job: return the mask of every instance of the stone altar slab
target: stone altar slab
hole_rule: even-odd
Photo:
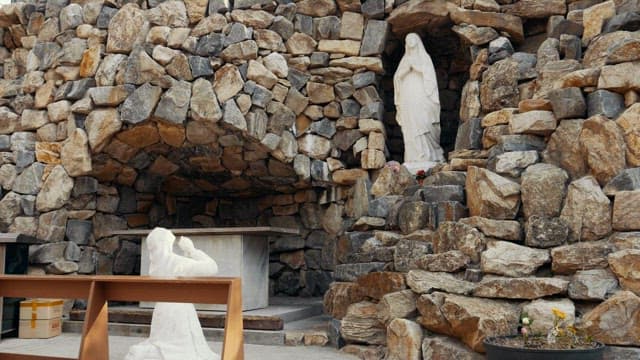
[[[298,234],[298,229],[293,229],[270,227],[244,227],[240,228],[208,228],[186,229],[169,229],[177,236],[187,236],[193,241],[195,247],[203,251],[216,261],[219,270],[217,276],[242,277],[242,287],[243,311],[264,308],[268,306],[269,243],[268,236],[287,235]],[[142,236],[141,257],[141,275],[148,275],[149,263],[148,251],[146,245],[146,235],[152,230],[123,230],[111,232],[115,235]],[[221,311],[225,309],[225,305],[202,304],[195,304],[196,309]],[[153,307],[155,303],[141,302],[140,307]],[[180,250],[175,246],[174,251],[180,255]]]

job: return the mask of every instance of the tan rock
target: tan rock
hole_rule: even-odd
[[[378,169],[383,168],[386,162],[386,159],[383,151],[378,150],[374,149],[367,149],[361,152],[361,163],[363,169]]]
[[[333,67],[343,67],[351,70],[366,69],[380,74],[384,72],[384,68],[381,59],[377,57],[345,57],[343,58],[331,60],[329,65]]]
[[[357,40],[361,40],[363,35],[364,27],[364,18],[361,13],[347,11],[342,14],[340,32],[340,38],[346,39]]]
[[[583,242],[570,245],[565,245],[551,249],[552,265],[552,271],[556,274],[572,274],[579,270],[584,270],[606,268],[608,264],[607,257],[611,250],[612,246],[607,240],[597,241]]]
[[[158,131],[156,127],[153,123],[147,123],[145,124],[139,125],[128,129],[118,133],[116,136],[117,139],[130,146],[136,148],[143,148],[154,144],[159,142],[160,138]]]
[[[480,93],[480,81],[468,81],[463,88],[461,98],[461,104],[464,104],[460,108],[460,117],[461,121],[467,121],[471,119],[479,116],[481,112]]]
[[[329,140],[323,137],[316,135],[308,134],[298,139],[298,148],[300,152],[307,155],[312,158],[316,159],[323,160],[328,156],[331,149],[331,144]]]
[[[243,62],[249,60],[253,60],[257,58],[258,54],[258,44],[253,40],[248,40],[237,43],[229,45],[226,49],[223,50],[220,56],[225,62],[231,62],[238,63]],[[261,30],[264,31],[269,31],[267,30]]]
[[[93,46],[84,51],[80,64],[79,77],[92,77],[95,75],[100,63],[101,57],[100,59],[101,46]]]
[[[56,165],[51,171],[45,180],[39,193],[36,198],[36,209],[41,212],[46,212],[60,208],[66,204],[70,197],[74,182],[72,178],[67,174],[62,165]]]
[[[350,56],[355,56],[359,55],[361,42],[353,40],[320,40],[318,43],[318,51],[326,52],[331,53],[341,53]]]
[[[391,360],[418,360],[422,359],[421,347],[423,335],[423,331],[419,324],[406,319],[395,319],[390,322],[387,328],[387,341],[388,353],[386,359]]]
[[[554,88],[561,88],[578,87],[582,88],[587,87],[596,87],[600,76],[600,68],[590,68],[586,69],[574,71],[563,76],[554,84]]]
[[[566,293],[569,284],[568,280],[556,278],[525,277],[523,278],[509,278],[503,277],[485,276],[480,283],[477,284],[472,294],[477,297],[517,299],[534,299]]]
[[[71,113],[71,106],[70,102],[66,100],[62,100],[57,102],[48,104],[47,107],[47,114],[50,121],[56,123],[61,121],[68,120],[67,119]]]
[[[181,147],[186,137],[185,130],[184,126],[178,125],[169,124],[162,122],[157,123],[158,128],[158,132],[163,142],[174,147]]]
[[[165,68],[168,74],[174,78],[178,80],[185,80],[189,81],[193,80],[190,65],[187,56],[179,52]]]
[[[610,52],[607,58],[607,63],[610,64],[619,64],[619,63],[635,61],[640,59],[640,39],[633,39],[615,45],[610,48]]]
[[[371,190],[371,194],[377,197],[388,195],[401,195],[407,187],[408,187],[417,183],[413,175],[404,167],[397,163],[397,167],[387,166],[384,167],[373,184]],[[335,180],[335,172],[334,174],[334,182]]]
[[[386,348],[382,346],[371,346],[350,344],[342,348],[340,351],[346,354],[352,355],[359,359],[376,360],[383,359],[386,354]],[[345,1],[353,1],[351,0],[342,0]],[[359,6],[359,0],[358,3]]]
[[[421,295],[417,302],[418,310],[422,316],[418,318],[418,322],[429,331],[458,338],[475,351],[484,352],[482,341],[488,336],[508,335],[515,333],[520,311],[516,306],[504,301],[475,298],[437,292],[436,293]]]
[[[220,103],[224,103],[243,89],[244,82],[240,73],[236,66],[231,64],[227,64],[216,71],[215,75],[214,88],[215,92]]]
[[[461,219],[460,222],[479,229],[485,236],[502,239],[515,241],[519,241],[522,236],[522,232],[520,224],[518,221],[504,220],[497,220],[475,216]]]
[[[584,10],[583,15],[583,21],[584,31],[582,37],[583,45],[587,46],[592,39],[601,33],[602,27],[606,20],[616,15],[616,9],[614,1],[610,0],[599,4],[594,5]]]
[[[416,304],[417,296],[412,290],[403,290],[401,291],[385,294],[380,300],[378,304],[378,313],[380,320],[386,324],[397,318],[412,318],[417,312]]]
[[[602,67],[598,83],[598,89],[607,89],[609,90],[623,93],[629,90],[633,90],[637,91],[640,90],[640,79],[634,76],[628,76],[628,74],[634,74],[640,72],[640,61],[633,62],[627,62],[615,65],[610,65]]]
[[[520,185],[485,169],[472,166],[469,168],[466,182],[467,200],[470,216],[479,216],[497,219],[514,219],[519,209],[520,193]]]
[[[322,17],[335,14],[337,9],[335,0],[303,0],[296,3],[296,9],[298,13],[305,15],[316,17]]]
[[[563,0],[522,0],[512,4],[503,5],[501,8],[503,12],[523,18],[547,18],[553,15],[565,15],[567,10],[566,2]]]
[[[622,288],[633,292],[637,295],[640,294],[640,250],[632,249],[623,250],[611,253],[608,257],[608,262],[611,269],[618,278]]]
[[[434,237],[432,243],[434,253],[439,254],[453,250],[458,250],[470,258],[475,263],[480,262],[480,254],[485,248],[486,239],[482,233],[472,226],[457,222],[446,221],[439,224],[438,231],[438,236]]]
[[[548,164],[535,164],[526,169],[521,178],[521,191],[523,212],[526,220],[532,216],[539,216],[551,218],[559,216],[561,211],[562,205],[567,191],[566,186],[568,175],[564,170],[554,165]]]
[[[481,258],[481,266],[482,272],[514,277],[520,277],[533,275],[538,268],[551,260],[548,249],[535,249],[503,241],[489,241],[487,244],[487,250],[482,253]]]
[[[618,281],[615,275],[608,269],[593,269],[591,270],[578,271],[571,279],[568,290],[568,294],[571,299],[582,300],[594,300],[603,301],[611,295],[619,290],[618,285]]]
[[[562,120],[555,132],[551,136],[545,150],[542,154],[545,162],[553,164],[566,170],[570,177],[575,180],[587,174],[587,165],[583,155],[582,148],[580,141],[580,135],[582,131],[584,120]]]
[[[93,153],[98,153],[103,149],[114,134],[120,130],[122,126],[117,109],[97,109],[90,112],[85,121],[85,127],[88,137],[90,146]]]
[[[89,174],[92,170],[92,161],[89,149],[89,142],[88,137],[84,130],[77,128],[69,135],[67,140],[62,147],[60,155],[61,163],[69,176],[75,177]]]
[[[520,99],[518,84],[519,73],[518,62],[510,58],[499,61],[491,65],[483,74],[483,78],[480,87],[480,100],[482,105],[482,109],[486,112],[496,111],[505,108],[516,107]]]
[[[326,331],[318,330],[310,331],[305,332],[304,337],[304,346],[325,346],[329,341],[328,336]]]
[[[231,13],[231,17],[235,22],[239,22],[249,27],[252,27],[256,29],[261,29],[268,28],[271,24],[273,22],[274,16],[266,11],[260,10],[233,10]]]
[[[368,174],[367,171],[359,169],[341,169],[335,171],[332,175],[332,179],[334,183],[342,185],[351,185],[356,183],[359,178],[368,178]]]
[[[474,284],[457,278],[452,274],[440,272],[431,272],[420,270],[410,270],[407,275],[407,284],[414,292],[419,294],[430,293],[434,291],[444,291],[457,294],[464,295],[470,294],[473,290],[475,286]]]
[[[637,103],[630,106],[625,112],[620,115],[616,121],[617,125],[622,129],[626,145],[626,161],[629,166],[633,166],[635,167],[640,166],[640,103]]]
[[[557,121],[552,111],[530,111],[523,113],[513,115],[510,124],[510,130],[512,134],[525,134],[542,135],[544,136],[549,135],[555,131],[557,125]]]
[[[597,240],[611,233],[611,207],[610,202],[593,177],[587,176],[571,183],[568,188],[566,200],[560,216],[570,227],[569,240],[572,242]]]
[[[217,32],[222,31],[227,24],[227,21],[224,15],[216,13],[207,17],[203,19],[192,29],[190,33],[187,30],[187,35],[199,37],[213,32]],[[170,34],[169,46],[174,47],[181,47],[179,46],[172,46],[171,36]],[[173,32],[173,36],[178,36],[179,34]],[[177,45],[181,45],[181,43],[177,41]]]
[[[204,17],[207,10],[208,4],[208,0],[185,0],[184,2],[186,7],[187,15],[188,13],[189,22],[192,24],[199,22]]]
[[[331,102],[335,99],[335,95],[334,91],[333,86],[320,83],[312,82],[308,82],[306,88],[307,86],[307,92],[310,97],[310,101],[315,104],[322,104]]]
[[[453,8],[450,14],[451,20],[456,24],[463,24],[461,23],[472,24],[478,26],[484,26],[491,27],[497,30],[506,32],[513,38],[515,42],[520,42],[524,40],[524,33],[521,19],[519,17],[503,13],[485,12],[474,10],[466,10],[459,8]]]
[[[402,290],[406,288],[404,276],[402,273],[392,272],[375,272],[358,277],[357,283],[366,296],[377,300],[381,299],[386,294]]]
[[[386,330],[383,324],[379,321],[378,317],[376,304],[367,301],[363,301],[350,305],[348,308],[346,316],[342,319],[341,334],[345,340],[368,344],[383,345],[386,343]]]
[[[287,51],[293,55],[306,55],[310,54],[315,51],[317,43],[312,37],[306,34],[302,33],[296,32],[288,39],[286,43],[286,47]]]
[[[629,345],[636,346],[640,345],[640,340],[637,335],[640,333],[640,297],[628,291],[620,291],[585,315],[582,320],[582,328],[595,339],[609,345]]]
[[[259,48],[263,49],[267,49],[275,51],[284,51],[285,49],[284,43],[282,37],[276,32],[271,30],[265,29],[258,29],[254,31],[254,38],[256,43]]]
[[[616,193],[613,207],[612,226],[614,230],[623,231],[640,230],[640,219],[638,216],[640,209],[640,190],[633,191],[621,191]]]
[[[418,268],[433,272],[456,272],[461,270],[471,263],[471,258],[459,250],[451,250],[436,254],[430,254],[424,255],[415,260]]]
[[[442,360],[450,359],[463,360],[482,360],[485,358],[483,355],[476,353],[457,340],[444,336],[439,336],[429,335],[431,336],[425,337],[422,345],[423,359]]]
[[[501,109],[490,113],[484,116],[481,123],[481,127],[489,127],[499,125],[507,125],[510,123],[513,116],[518,110],[515,108],[504,108],[506,109]]]
[[[259,84],[269,89],[274,87],[278,80],[277,76],[275,75],[259,62],[250,59],[247,74],[247,78],[254,81]]]
[[[60,164],[60,156],[61,144],[54,142],[36,142],[35,148],[36,154],[36,161],[48,164]]]
[[[141,42],[145,39],[149,24],[146,19],[145,12],[139,8],[137,4],[129,3],[122,7],[113,17],[109,23],[108,36],[106,50],[112,53],[128,53],[132,50],[135,43]]]
[[[640,36],[636,32],[622,31],[618,31],[610,33],[603,34],[593,39],[586,50],[583,57],[583,64],[585,68],[598,68],[606,65],[608,57],[610,53],[608,49],[612,48],[612,44],[621,44],[627,41],[640,40]]]
[[[392,27],[393,32],[398,35],[403,36],[408,33],[424,28],[427,26],[433,26],[437,27],[439,24],[443,25],[449,23],[449,13],[451,8],[456,7],[452,4],[447,2],[431,1],[416,1],[414,2],[409,2],[395,9],[392,12],[388,20]]]

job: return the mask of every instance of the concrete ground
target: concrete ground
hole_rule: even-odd
[[[327,347],[303,346],[274,346],[245,344],[245,360],[270,360],[293,359],[316,360],[356,360],[357,358],[340,352],[335,349]],[[14,338],[4,339],[0,342],[0,352],[19,353],[34,355],[42,355],[62,357],[77,357],[80,340],[80,334],[64,333],[56,338],[31,340]],[[111,360],[122,360],[130,347],[144,339],[139,337],[109,336]],[[219,354],[221,350],[221,342],[209,342],[211,348]]]

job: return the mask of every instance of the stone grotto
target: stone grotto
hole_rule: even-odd
[[[270,237],[269,294],[308,297],[324,296],[325,313],[331,315],[332,342],[363,359],[481,359],[486,336],[514,334],[521,312],[532,314],[541,330],[552,323],[551,307],[562,308],[576,325],[589,331],[595,339],[612,346],[611,359],[640,359],[640,84],[640,0],[52,0],[28,0],[0,6],[0,231],[27,234],[45,242],[29,248],[30,274],[139,274],[140,244],[136,238],[111,235],[114,230],[128,229],[269,226],[299,229],[300,235]],[[404,35],[418,33],[435,64],[441,107],[441,142],[447,160],[417,179],[402,166],[404,139],[395,118],[393,76],[404,51]]]

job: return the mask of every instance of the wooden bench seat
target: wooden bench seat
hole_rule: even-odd
[[[210,277],[184,278],[162,278],[138,276],[44,276],[0,275],[0,296],[52,298],[81,298],[88,299],[78,360],[109,360],[108,337],[108,308],[107,301],[148,301],[227,304],[227,312],[223,348],[221,356],[222,360],[243,360],[242,305],[241,282],[240,278]],[[60,359],[51,357],[0,353],[0,359],[26,360]]]

